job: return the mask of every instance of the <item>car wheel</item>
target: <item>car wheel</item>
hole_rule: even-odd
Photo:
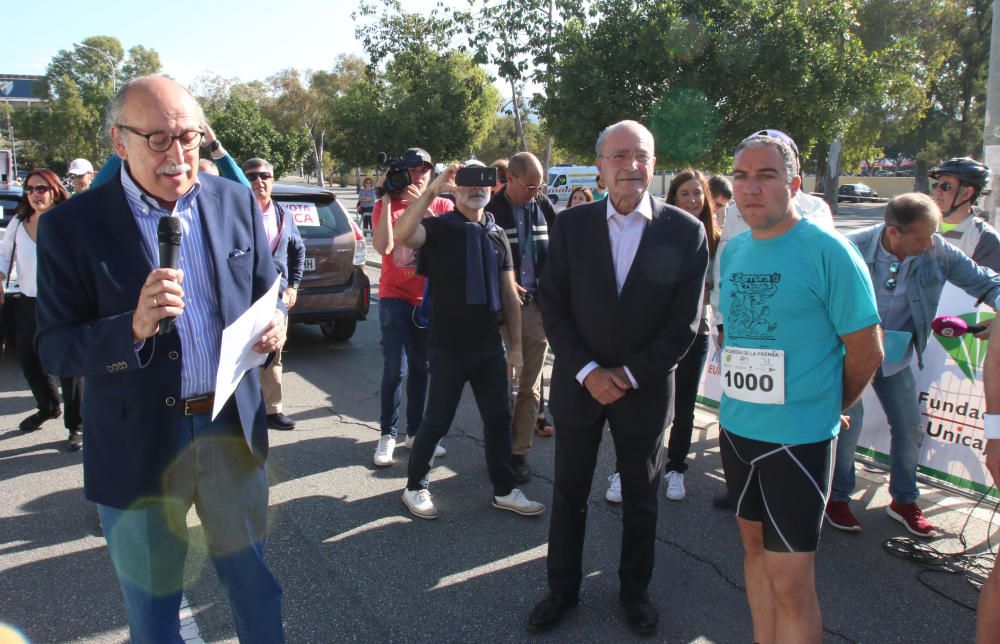
[[[355,333],[357,324],[357,320],[340,320],[336,321],[329,321],[320,323],[320,329],[324,336],[329,340],[336,342],[343,342],[349,340]]]

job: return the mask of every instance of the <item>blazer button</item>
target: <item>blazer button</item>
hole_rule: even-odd
[[[165,400],[165,404],[169,407],[173,407],[176,403],[176,399],[173,397],[167,397]]]
[[[168,354],[168,358],[172,360],[177,360],[179,356],[178,352],[176,351],[170,351]]]
[[[108,365],[106,366],[106,370],[108,373],[112,373],[115,370],[113,365]]]

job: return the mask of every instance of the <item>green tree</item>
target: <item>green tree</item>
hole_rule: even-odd
[[[248,98],[237,96],[230,96],[221,107],[208,111],[207,116],[218,138],[225,143],[226,149],[239,164],[251,158],[257,157],[264,158],[272,163],[276,177],[280,177],[297,167],[309,152],[311,145],[308,134],[302,129],[281,133],[262,113],[258,105]]]
[[[103,128],[104,110],[115,89],[133,77],[159,72],[160,64],[158,54],[153,50],[134,45],[126,54],[119,40],[109,36],[94,36],[85,39],[71,49],[58,51],[48,66],[45,74],[35,86],[37,96],[46,100],[44,105],[28,110],[20,110],[15,114],[14,123],[20,137],[29,138],[45,163],[60,170],[74,157],[85,157],[98,163],[111,153],[111,148]]]

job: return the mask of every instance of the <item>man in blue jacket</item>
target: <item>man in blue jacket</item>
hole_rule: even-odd
[[[884,223],[848,233],[846,237],[859,249],[870,272],[884,336],[886,358],[871,383],[889,421],[891,436],[890,494],[892,501],[885,511],[915,535],[925,537],[935,536],[938,530],[923,514],[916,502],[919,495],[916,479],[918,457],[924,434],[924,423],[920,412],[914,375],[910,366],[914,350],[920,367],[945,281],[949,282],[995,309],[1000,295],[1000,275],[979,266],[937,233],[941,218],[941,211],[931,198],[923,194],[909,193],[893,198],[885,208]],[[850,510],[848,503],[855,486],[854,454],[863,422],[863,406],[860,400],[845,412],[850,416],[850,427],[839,436],[830,498],[826,510],[826,519],[833,527],[848,532],[861,532],[862,525]]]
[[[109,104],[107,125],[112,144],[124,163],[118,177],[70,200],[44,217],[38,234],[38,350],[48,373],[85,377],[84,421],[88,429],[88,449],[84,451],[85,495],[97,504],[111,557],[124,595],[132,642],[179,641],[179,610],[187,545],[186,513],[193,503],[198,511],[212,560],[228,596],[240,642],[282,642],[281,589],[264,560],[268,488],[266,469],[267,430],[257,371],[250,369],[216,418],[211,418],[222,331],[270,289],[277,276],[256,202],[249,190],[223,179],[197,173],[198,147],[203,137],[204,114],[192,94],[165,77],[140,77],[122,87]],[[178,217],[182,231],[178,269],[160,269],[157,231],[160,217]],[[279,350],[285,341],[286,306],[277,298],[272,321],[253,347],[262,354]],[[158,323],[165,318],[175,318],[173,329],[158,335]]]
[[[280,290],[284,302],[289,310],[294,307],[304,268],[305,258],[305,248],[293,217],[278,203],[271,200],[271,194],[275,180],[272,163],[260,158],[253,158],[243,163],[243,170],[263,215],[264,228],[275,265],[281,276]],[[269,364],[262,369],[260,376],[266,411],[268,426],[273,429],[290,430],[295,428],[295,421],[283,414],[282,401],[282,351],[278,350]]]

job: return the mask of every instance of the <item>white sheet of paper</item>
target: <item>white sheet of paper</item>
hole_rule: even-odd
[[[244,374],[250,369],[260,366],[265,362],[267,355],[255,352],[252,348],[259,340],[264,330],[272,320],[278,299],[280,276],[275,279],[270,289],[236,320],[223,330],[212,415],[213,421],[235,391]]]

